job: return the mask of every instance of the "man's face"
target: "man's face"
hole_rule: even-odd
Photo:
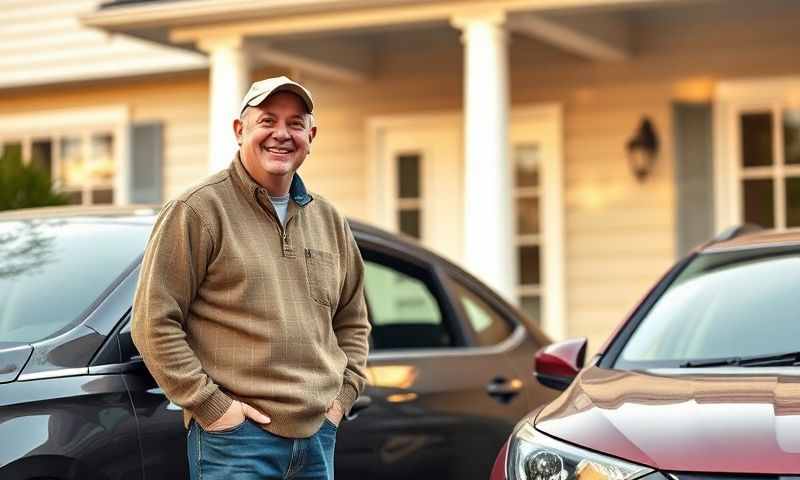
[[[302,100],[291,92],[277,92],[255,107],[248,107],[241,118],[234,121],[234,129],[240,148],[242,160],[256,180],[291,175],[300,167],[310,151],[310,145],[316,133],[316,127],[311,125]]]

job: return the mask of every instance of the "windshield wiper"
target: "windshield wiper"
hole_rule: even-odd
[[[707,367],[730,366],[743,366],[747,367],[754,366],[766,367],[773,366],[795,366],[800,365],[800,351],[787,353],[763,355],[747,357],[732,357],[717,359],[687,361],[679,366],[682,368],[694,368]]]

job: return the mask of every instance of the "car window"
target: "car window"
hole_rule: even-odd
[[[119,218],[92,218],[75,217],[67,219],[50,219],[0,222],[0,340],[32,343],[59,333],[84,317],[92,306],[115,281],[142,254],[151,228],[151,220]]]
[[[365,259],[365,292],[370,309],[370,316],[373,328],[371,332],[374,350],[437,348],[454,346],[454,336],[448,327],[438,296],[434,293],[432,277],[423,270],[409,267],[401,262],[388,263]]]
[[[800,334],[800,297],[797,293],[797,287],[800,283],[800,253],[778,249],[708,253],[700,255],[687,266],[663,294],[643,319],[623,349],[617,365],[624,367],[644,362],[674,366],[687,361],[742,356],[754,356],[797,351]]]
[[[512,327],[505,319],[480,297],[468,288],[457,281],[452,281],[452,288],[457,299],[461,305],[472,329],[476,343],[480,346],[489,346],[498,344],[507,338],[512,332]]]

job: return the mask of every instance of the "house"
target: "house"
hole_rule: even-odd
[[[800,223],[800,45],[796,38],[800,7],[794,0],[356,0],[110,0],[5,2],[0,50],[0,144],[21,150],[25,159],[51,169],[60,187],[77,203],[161,202],[230,162],[235,146],[230,125],[243,92],[252,80],[284,73],[307,84],[316,98],[319,135],[301,172],[311,189],[332,200],[346,214],[411,236],[469,269],[521,307],[556,338],[586,334],[596,348],[647,289],[679,256],[725,227],[750,221],[780,230]]]

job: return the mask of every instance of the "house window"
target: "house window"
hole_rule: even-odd
[[[781,230],[787,228],[800,226],[800,108],[785,109],[779,106],[768,108],[739,112],[738,120],[739,136],[739,161],[742,221],[749,223],[754,223],[766,228]]]
[[[4,149],[17,149],[24,163],[35,165],[48,173],[53,181],[54,189],[66,195],[70,203],[87,205],[96,204],[111,204],[114,200],[114,179],[116,172],[116,164],[114,138],[110,132],[102,131],[84,131],[51,136],[33,136],[18,140],[0,141],[0,145]]]
[[[516,241],[519,281],[518,292],[521,309],[538,324],[541,320],[541,300],[542,292],[540,258],[541,260],[542,238],[540,228],[540,210],[541,192],[539,180],[540,158],[539,146],[534,143],[514,145],[513,158],[515,174],[513,194],[516,204]]]
[[[396,157],[397,181],[397,211],[398,231],[417,239],[422,239],[421,223],[422,219],[421,178],[421,154],[401,154]]]

